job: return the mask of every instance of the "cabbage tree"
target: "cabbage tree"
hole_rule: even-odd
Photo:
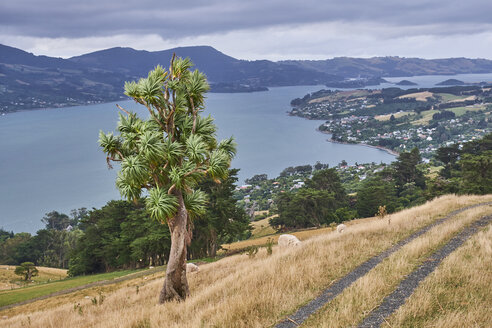
[[[123,197],[136,202],[141,198],[145,199],[146,207],[151,217],[169,226],[171,237],[171,246],[164,284],[159,299],[160,303],[172,300],[184,300],[189,293],[186,272],[187,245],[191,242],[192,219],[205,213],[207,199],[205,194],[197,188],[197,184],[207,175],[218,182],[227,177],[229,164],[236,151],[236,147],[232,138],[218,142],[216,138],[216,127],[211,116],[200,116],[204,109],[204,96],[209,88],[205,75],[197,70],[191,71],[192,63],[189,59],[173,58],[168,71],[159,65],[144,78],[136,82],[125,82],[125,94],[147,109],[150,116],[146,119],[139,118],[136,114],[118,106],[122,110],[117,127],[118,134],[100,132],[99,144],[107,155],[107,163],[111,168],[111,162],[119,162],[120,167],[115,184]]]

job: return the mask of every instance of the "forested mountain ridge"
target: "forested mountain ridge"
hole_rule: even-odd
[[[278,62],[312,69],[329,74],[337,75],[345,77],[393,77],[408,76],[431,75],[448,75],[474,73],[487,73],[492,72],[492,61],[487,59],[449,58],[437,59],[408,58],[391,56],[385,57],[360,58],[340,57],[336,57],[332,59],[322,60],[291,60]]]
[[[113,101],[124,98],[122,86],[125,81],[134,80],[144,76],[158,64],[167,67],[173,54],[183,57],[190,57],[198,69],[206,74],[213,92],[244,92],[263,91],[272,86],[313,85],[323,84],[334,85],[343,85],[344,79],[360,77],[375,81],[388,76],[404,76],[434,74],[445,75],[464,73],[485,73],[492,72],[492,61],[484,59],[453,58],[428,60],[416,58],[387,57],[359,58],[340,57],[331,59],[314,61],[296,60],[274,62],[266,60],[258,60],[250,61],[233,58],[209,46],[180,47],[161,51],[148,51],[117,47],[94,52],[66,59],[43,56],[37,56],[22,50],[0,44],[0,113],[29,109],[68,106]]]

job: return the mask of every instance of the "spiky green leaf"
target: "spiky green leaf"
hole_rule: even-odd
[[[172,195],[168,195],[164,189],[154,188],[149,190],[149,194],[146,200],[146,207],[151,217],[162,222],[174,216],[177,210],[178,204],[176,197]]]
[[[190,193],[184,194],[184,200],[185,206],[189,214],[193,218],[198,217],[205,214],[207,202],[208,202],[208,197],[202,190],[196,190]]]

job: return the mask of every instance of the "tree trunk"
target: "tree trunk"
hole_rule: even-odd
[[[178,210],[174,218],[170,219],[168,223],[171,235],[171,246],[164,284],[160,294],[159,302],[162,303],[169,301],[176,300],[180,301],[185,299],[189,294],[189,290],[186,275],[186,255],[187,251],[186,244],[188,214],[186,210],[181,192],[176,192],[175,194],[178,199]]]
[[[211,249],[209,255],[210,257],[214,258],[216,257],[217,249],[217,234],[215,230],[216,229],[212,229],[211,234],[211,240],[210,245]]]

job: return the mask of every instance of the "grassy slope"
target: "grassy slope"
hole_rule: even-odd
[[[476,111],[483,110],[487,107],[485,105],[481,105],[480,104],[471,106],[463,107],[457,107],[446,109],[449,111],[454,112],[457,117],[462,116],[467,112],[470,111]]]
[[[22,278],[14,273],[16,266],[0,265],[0,290],[8,290],[21,287],[26,284],[22,279]],[[41,283],[45,283],[49,281],[60,280],[66,278],[67,274],[67,270],[63,269],[52,268],[46,267],[38,267],[37,268],[39,272],[37,276],[33,277],[34,283],[30,283],[30,285],[33,285]]]
[[[474,203],[492,200],[492,195],[484,197],[470,196],[466,197],[446,196],[419,207],[410,209],[391,215],[391,225],[385,220],[374,219],[355,221],[349,226],[346,233],[342,234],[326,230],[322,234],[306,239],[301,247],[284,250],[274,247],[273,256],[267,256],[263,248],[253,260],[244,255],[232,256],[214,263],[202,265],[200,272],[189,275],[191,295],[185,302],[157,305],[157,297],[162,281],[152,280],[140,281],[139,293],[136,293],[135,284],[126,283],[108,292],[103,305],[93,306],[90,299],[78,298],[82,312],[74,311],[73,300],[47,305],[44,300],[24,307],[22,313],[2,322],[7,327],[20,327],[27,322],[27,314],[34,326],[53,326],[52,318],[57,318],[56,327],[195,327],[206,326],[229,327],[265,327],[271,325],[317,295],[320,291],[367,259],[405,237],[414,231],[453,210]],[[388,277],[387,284],[377,285],[384,289],[396,284],[400,276],[412,269],[424,255],[444,241],[465,222],[457,219],[441,230],[434,229],[402,249],[400,255],[383,262],[377,270]],[[372,286],[365,283],[362,292],[370,296]],[[462,215],[467,222],[480,213]],[[348,297],[345,292],[341,296]]]
[[[440,112],[436,110],[427,110],[421,112],[422,118],[419,119],[412,122],[410,122],[414,125],[427,125],[428,123],[432,118],[432,117],[434,114]]]
[[[127,270],[123,271],[120,271],[108,273],[84,276],[66,279],[38,285],[21,288],[13,290],[0,291],[0,306],[3,306],[50,294],[56,292],[67,289],[80,286],[94,282],[112,279],[136,272],[135,270]]]
[[[441,226],[437,226],[427,233],[404,247],[377,266],[365,276],[357,281],[340,295],[304,324],[303,327],[342,327],[355,326],[373,309],[381,302],[384,297],[392,292],[400,282],[434,251],[448,241],[465,226],[484,215],[492,212],[492,206],[486,206],[464,212]]]
[[[269,221],[273,216],[260,220],[251,223],[252,228],[253,226],[252,234],[252,238],[257,238],[273,234],[275,234],[275,230],[269,225]]]
[[[492,324],[492,312],[490,308],[492,301],[492,294],[489,289],[492,281],[492,231],[490,227],[472,238],[461,248],[444,260],[441,266],[424,281],[407,301],[388,321],[394,327],[437,327],[441,328],[460,327],[486,327]]]

